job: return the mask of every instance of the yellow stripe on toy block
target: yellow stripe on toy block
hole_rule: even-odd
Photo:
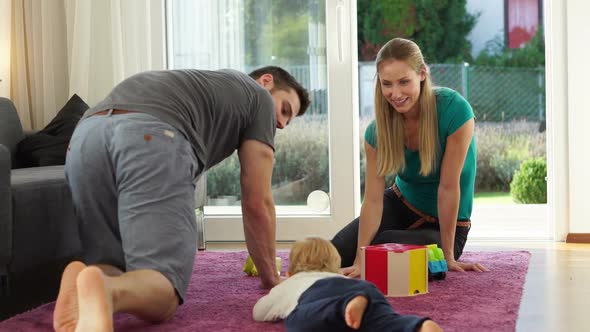
[[[427,263],[427,254],[426,249],[418,249],[409,251],[409,284],[408,295],[413,295],[425,293],[428,291],[427,286],[428,288],[427,277]]]

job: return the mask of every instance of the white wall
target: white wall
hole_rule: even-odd
[[[0,83],[0,97],[10,97],[10,47],[11,23],[11,0],[0,0],[0,79],[2,80]]]
[[[548,166],[547,180],[549,214],[550,226],[554,226],[554,230],[548,230],[559,241],[564,241],[569,231],[569,168],[568,120],[567,103],[567,55],[566,12],[564,3],[557,1],[546,1],[544,5],[548,14],[545,18],[546,34],[546,54],[547,108],[546,114],[547,124],[547,154]]]
[[[590,12],[590,3],[585,0],[570,0],[565,3],[566,8],[567,54],[567,96],[569,159],[569,183],[570,187],[569,194],[569,215],[570,219],[569,228],[569,233],[590,233],[590,205],[588,200],[590,185],[590,174],[588,168],[590,164],[590,98],[588,98],[588,81],[590,77],[590,48],[587,43],[587,39],[590,32],[590,25],[588,21],[588,12]]]
[[[474,14],[478,12],[481,14],[476,24],[473,29],[467,37],[472,43],[472,50],[471,54],[475,57],[485,48],[487,42],[493,39],[496,35],[500,35],[504,40],[504,0],[467,0],[467,10],[470,14]]]

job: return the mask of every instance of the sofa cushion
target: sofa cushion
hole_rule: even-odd
[[[44,262],[50,262],[79,255],[81,251],[77,222],[75,216],[70,191],[65,180],[64,166],[24,168],[12,170],[11,179],[11,190],[13,206],[13,219],[15,223],[12,230],[13,238],[13,255],[9,268],[9,273],[21,273],[30,269],[37,263]]]
[[[75,93],[49,124],[39,132],[24,139],[19,143],[16,156],[19,167],[32,167],[58,165],[64,165],[69,141],[78,122],[84,113],[90,107],[79,97]]]

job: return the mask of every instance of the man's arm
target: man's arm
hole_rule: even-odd
[[[271,147],[257,140],[245,140],[238,150],[241,168],[240,178],[241,182],[241,199],[245,237],[248,250],[259,273],[263,287],[270,288],[279,283],[280,279],[277,274],[275,261],[276,251],[275,247],[276,233],[276,217],[274,203],[271,190],[271,182],[274,153]]]

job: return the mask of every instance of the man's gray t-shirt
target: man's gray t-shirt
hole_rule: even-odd
[[[110,109],[117,109],[142,112],[154,116],[178,129],[190,142],[200,165],[200,169],[207,170],[230,155],[246,140],[251,139],[261,141],[274,149],[274,136],[276,132],[276,117],[270,93],[246,74],[233,70],[206,71],[202,70],[167,70],[143,72],[129,77],[116,86],[104,100],[86,112],[84,118],[88,117],[98,112]]]

